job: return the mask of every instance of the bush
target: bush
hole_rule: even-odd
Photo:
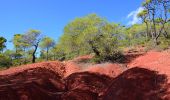
[[[92,62],[98,63],[107,62],[119,62],[119,63],[123,62],[125,57],[124,56],[120,51],[114,51],[116,52],[112,52],[112,54],[106,54],[99,56],[95,56],[92,60]]]
[[[165,50],[169,48],[170,44],[170,40],[168,39],[163,39],[160,41],[160,45],[159,43],[158,47],[160,50]]]
[[[4,67],[9,68],[11,65],[12,67],[12,63],[10,58],[6,57],[5,56],[1,54],[0,57],[0,67]]]
[[[160,41],[156,47],[154,43],[151,39],[147,44],[146,42],[146,51],[154,49],[160,51],[168,49],[170,46],[170,40],[168,39],[166,39],[162,37],[160,37],[159,41],[160,39]]]

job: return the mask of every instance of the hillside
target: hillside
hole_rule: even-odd
[[[45,62],[21,66],[8,69],[9,70],[0,71],[0,100],[62,100],[170,100],[170,50],[160,52],[154,51],[150,51],[146,53],[142,52],[130,52],[126,54],[126,61],[122,64],[109,63],[95,64],[81,62],[87,59],[91,59],[91,56],[84,56],[77,58],[73,60],[62,62],[55,61],[51,62]]]

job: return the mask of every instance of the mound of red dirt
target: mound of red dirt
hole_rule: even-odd
[[[140,67],[144,68],[152,70],[157,71],[161,74],[166,74],[169,80],[169,84],[170,82],[170,51],[168,50],[166,51],[161,52],[151,51],[146,53],[136,58],[129,63],[128,62],[128,67],[132,68],[136,66],[142,66]]]
[[[170,62],[170,56],[169,51],[159,52],[151,51],[144,54],[139,52],[135,53],[129,53],[126,55],[128,60],[123,64],[104,63],[102,64],[92,64],[82,61],[91,59],[92,56],[83,56],[70,61],[64,62],[52,61],[54,62],[46,62],[26,65],[9,69],[4,71],[0,71],[0,100],[62,100],[170,100]],[[134,66],[143,66],[137,68]]]
[[[88,90],[76,89],[72,90],[71,90],[64,94],[63,95],[62,99],[65,100],[98,100],[98,94],[95,93]]]
[[[84,72],[79,72],[81,73],[76,73],[72,74],[65,79],[66,89],[69,90],[77,90],[86,91],[90,91],[96,94],[98,94],[98,96],[101,96],[102,95],[104,90],[109,86],[112,79],[112,78],[105,75],[101,75],[96,73]]]
[[[79,71],[70,70],[69,68],[73,68],[74,63],[71,63],[63,64],[59,62],[42,62],[44,63],[29,64],[27,65],[14,68],[11,68],[7,70],[3,71],[0,72],[1,77],[0,78],[0,100],[48,100],[46,99],[53,100],[57,100],[55,99],[64,100],[68,100],[69,98],[73,98],[77,100],[95,100],[99,95],[103,94],[103,90],[107,88],[107,87],[110,83],[112,78],[108,77],[109,76],[102,75],[95,73],[84,72],[74,73]],[[69,76],[65,78],[66,75],[70,75]],[[67,66],[70,64],[72,66]]]
[[[170,88],[169,86],[170,86],[167,82],[167,76],[165,75],[161,75],[154,71],[151,71],[147,69],[141,68],[133,68],[126,71],[117,77],[113,80],[111,85],[109,86],[107,91],[105,93],[103,100],[170,100],[170,98],[166,97],[168,93],[167,89]]]
[[[10,69],[6,70],[0,71],[0,76],[10,75],[25,71],[26,70],[37,68],[43,68],[48,69],[57,73],[62,77],[64,76],[65,72],[65,65],[62,63],[58,61],[51,61],[49,62],[44,62],[33,64],[29,64],[16,67],[11,67]]]
[[[39,67],[27,70],[12,75],[2,76],[0,78],[0,100],[50,100],[61,99],[61,92],[64,92],[65,88],[64,82],[59,74],[56,74],[55,72],[45,68],[43,68]]]

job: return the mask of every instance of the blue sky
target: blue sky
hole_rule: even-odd
[[[60,37],[63,32],[63,30],[64,26],[75,18],[84,16],[88,14],[95,13],[109,20],[110,21],[120,23],[126,25],[128,25],[133,24],[138,22],[138,19],[136,19],[136,13],[141,10],[140,5],[143,0],[0,0],[0,36],[7,38],[9,42],[12,38],[14,34],[19,33],[23,33],[30,29],[36,29],[41,30],[41,32],[45,35],[49,36],[56,40]],[[8,42],[7,44],[8,48],[13,49],[12,44]]]

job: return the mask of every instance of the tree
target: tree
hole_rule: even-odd
[[[146,36],[147,31],[146,33],[146,28],[145,24],[136,24],[134,25],[130,26],[132,27],[127,28],[125,34],[126,32],[128,43],[127,41],[129,47],[130,46],[134,46],[142,44],[145,42],[146,42],[147,39]]]
[[[146,10],[141,11],[139,14],[138,12],[138,17],[142,19],[143,23],[145,23],[146,27],[146,38],[148,39],[150,37],[149,26],[149,21],[147,20],[148,16],[148,11]]]
[[[35,55],[37,50],[39,46],[39,42],[40,43],[42,39],[41,32],[37,30],[30,30],[24,34],[23,37],[24,42],[29,45],[29,46],[33,48],[32,57],[32,63],[35,63],[36,55]]]
[[[42,60],[46,59],[46,55],[44,50],[41,50],[40,53],[40,57],[38,57]]]
[[[49,51],[52,53],[53,57],[54,60],[58,60],[62,61],[66,59],[66,55],[64,50],[60,47],[60,44],[59,46],[58,44]]]
[[[46,59],[48,62],[48,57],[50,48],[54,47],[55,45],[55,41],[49,37],[44,37],[41,42],[40,46],[42,49],[46,49]]]
[[[27,61],[26,60],[27,56],[26,58],[26,50],[29,46],[29,44],[25,42],[24,37],[24,35],[22,34],[15,34],[13,37],[12,41],[15,48],[15,52],[14,56],[16,57],[14,58],[20,60],[18,59],[22,57],[23,59],[24,57],[24,63],[25,65]]]
[[[99,28],[97,26],[101,27],[100,26],[100,23],[101,25],[103,21],[104,22],[101,18],[94,14],[92,14],[87,16],[86,16],[82,18],[77,18],[73,21],[67,25],[66,25],[64,29],[64,33],[60,39],[58,45],[58,47],[62,48],[63,50],[69,57],[65,57],[67,58],[71,58],[74,57],[78,55],[86,54],[90,52],[93,52],[97,54],[95,55],[98,55],[96,51],[94,49],[96,48],[90,44],[89,43],[90,39],[93,38],[94,35],[93,34],[97,33]]]
[[[15,34],[13,37],[12,41],[15,48],[16,53],[20,53],[18,52],[22,50],[19,49],[21,49],[22,37],[22,35],[20,34]]]
[[[4,49],[5,48],[6,48],[5,42],[6,44],[7,40],[3,37],[0,37],[0,52],[2,53]]]
[[[77,18],[73,21],[67,25],[66,25],[64,29],[64,33],[61,37],[58,44],[58,47],[62,48],[66,55],[69,55],[71,58],[76,56],[81,55],[92,53],[94,53],[96,57],[102,58],[99,60],[112,60],[116,57],[114,55],[119,51],[117,46],[118,42],[118,37],[120,37],[119,33],[120,33],[122,27],[118,24],[113,24],[108,22],[103,18],[101,18],[95,14],[91,14],[89,15],[81,18]],[[65,57],[68,58],[70,57]]]
[[[13,55],[16,60],[19,60],[18,62],[21,62],[19,59],[22,57],[21,51],[22,53],[22,49],[21,45],[23,41],[22,40],[22,35],[20,34],[15,34],[13,37],[12,41],[15,48],[15,53]]]
[[[166,29],[165,31],[165,27],[169,20],[169,12],[170,8],[169,4],[170,6],[170,1],[168,0],[145,0],[145,2],[143,2],[142,6],[144,7],[144,11],[145,11],[149,12],[147,14],[148,18],[147,18],[151,23],[151,30],[152,40],[153,40],[155,45],[158,45],[158,39],[162,33],[166,39],[167,37],[168,39],[168,35]],[[157,27],[158,26],[160,27]]]

